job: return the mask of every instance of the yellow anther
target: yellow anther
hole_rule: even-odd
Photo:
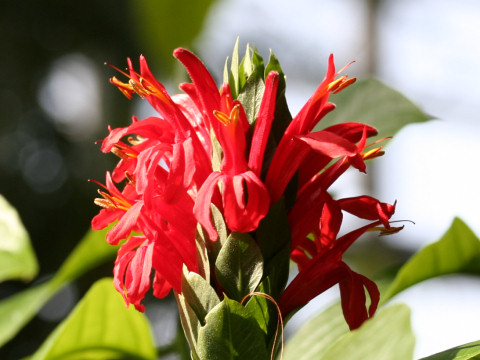
[[[378,147],[370,150],[362,154],[364,160],[367,160],[382,156],[386,152],[382,151],[382,147]]]
[[[128,160],[130,158],[135,158],[137,157],[137,153],[133,152],[129,147],[118,145],[120,144],[116,144],[112,147],[111,152],[120,158],[124,160]]]
[[[110,209],[118,209],[126,211],[128,211],[131,206],[129,202],[122,198],[112,196],[104,191],[103,191],[99,189],[98,192],[102,197],[103,198],[98,198],[94,199],[94,203],[99,206],[103,208]]]
[[[347,75],[344,75],[339,78],[335,80],[328,84],[327,89],[327,91],[331,91],[335,94],[339,92],[356,81],[356,78],[351,78],[349,79]]]
[[[217,110],[214,110],[213,112],[215,116],[222,124],[227,126],[231,124],[235,125],[238,123],[240,111],[240,106],[241,105],[237,104],[232,109],[229,115]]]

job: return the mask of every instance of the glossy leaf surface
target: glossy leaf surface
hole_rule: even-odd
[[[382,297],[382,301],[387,301],[395,295],[404,290],[422,281],[444,275],[462,272],[480,274],[480,242],[478,238],[462,220],[456,218],[450,227],[440,240],[427,246],[414,255],[399,271],[391,285]]]
[[[65,360],[82,359],[119,359],[123,358],[136,359],[156,359],[156,352],[148,322],[145,316],[132,307],[127,309],[122,299],[113,287],[111,278],[105,278],[96,282],[67,318],[55,329],[37,352],[33,355],[32,360],[48,360],[61,359]]]

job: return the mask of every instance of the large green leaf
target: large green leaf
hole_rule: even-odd
[[[226,297],[223,301],[210,311],[206,318],[206,325],[200,328],[198,338],[197,351],[200,359],[205,360],[231,360],[235,359],[264,360],[268,358],[263,333],[256,321],[247,309],[237,302]]]
[[[421,359],[419,360],[459,360],[480,359],[480,341],[470,343],[466,344],[453,348],[447,350]]]
[[[312,319],[299,329],[286,344],[284,356],[284,360],[295,360],[299,358],[303,360],[328,360],[347,359],[352,360],[356,359],[381,360],[405,360],[412,359],[415,341],[410,324],[410,312],[407,306],[400,304],[381,310],[371,319],[366,322],[358,329],[350,332],[344,319],[340,305],[335,304]]]
[[[15,336],[22,327],[34,317],[44,304],[69,282],[74,280],[86,272],[98,265],[113,257],[117,248],[105,243],[105,237],[106,231],[89,231],[66,260],[55,276],[46,282],[11,296],[5,299],[0,302],[0,346],[1,346]]]
[[[402,291],[422,281],[439,276],[449,274],[462,272],[480,274],[480,242],[478,238],[462,220],[455,218],[451,226],[439,241],[427,246],[414,255],[399,271],[393,282],[382,297],[382,301],[386,301]]]
[[[392,136],[407,124],[426,121],[431,118],[423,113],[420,109],[404,96],[375,79],[369,78],[356,83],[336,95],[331,96],[330,100],[337,105],[336,109],[320,122],[319,126],[323,128],[335,123],[352,122],[358,122],[367,124],[373,126],[378,129],[380,137]]]
[[[314,317],[301,327],[286,343],[284,355],[284,360],[296,360],[300,358],[303,360],[317,360],[322,358],[330,347],[331,347],[341,338],[350,331],[344,319],[341,307],[337,303]]]
[[[375,317],[367,321],[358,329],[348,333],[337,342],[321,357],[314,358],[320,360],[336,360],[340,359],[359,360],[405,360],[412,359],[414,350],[415,340],[411,327],[410,320],[410,309],[405,305],[401,304],[397,304],[390,307],[383,309],[376,314]]]
[[[0,282],[7,280],[22,280],[27,281],[32,279],[38,274],[38,263],[31,245],[29,236],[21,221],[17,211],[10,205],[4,197],[0,195]]]
[[[0,302],[0,347],[14,337],[26,323],[28,323],[42,307],[52,296],[55,292],[50,282],[48,282],[35,286],[7,298]]]
[[[156,359],[156,351],[148,322],[145,316],[132,307],[127,309],[122,299],[113,287],[111,277],[96,282],[67,318],[56,328],[33,356],[31,360],[55,360],[60,359],[64,360],[83,359]]]
[[[218,280],[229,296],[239,301],[246,295],[255,291],[263,276],[263,260],[261,252],[258,246],[250,235],[236,232],[232,232],[223,246],[218,255],[215,265],[215,272]]]

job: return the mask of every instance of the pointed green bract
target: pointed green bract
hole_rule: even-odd
[[[421,359],[419,360],[459,360],[480,359],[480,341],[476,341],[471,343],[466,344],[453,348],[441,352]]]
[[[265,344],[265,339],[263,333],[255,319],[246,308],[239,303],[226,297],[223,301],[210,311],[206,318],[206,325],[199,330],[199,335],[197,347],[199,358],[203,360],[231,360],[235,359],[264,360],[269,358]]]
[[[94,359],[117,358],[142,359],[156,359],[156,352],[151,331],[145,315],[132,308],[127,309],[122,299],[113,287],[111,277],[96,282],[67,318],[57,327],[36,353],[32,356],[31,360],[76,359]]]
[[[182,294],[196,315],[201,324],[205,325],[205,318],[210,310],[216,306],[220,301],[215,291],[206,280],[196,273],[188,271],[184,265],[184,269],[182,279]]]
[[[239,83],[239,53],[238,49],[239,45],[239,38],[237,38],[234,47],[231,60],[231,66],[230,73],[228,79],[230,85],[230,89],[232,93],[233,99],[237,98],[240,90]]]
[[[0,282],[7,280],[19,280],[28,281],[33,279],[38,274],[38,263],[30,241],[30,237],[21,221],[19,214],[8,202],[4,197],[0,195]]]
[[[243,73],[246,80],[239,93],[238,99],[242,104],[250,124],[255,123],[259,108],[262,101],[265,88],[264,83],[264,67],[262,58],[256,49],[253,49],[251,61],[246,62],[252,65],[245,65],[252,67]],[[245,58],[249,58],[249,54],[246,54]],[[248,47],[246,51],[249,51]]]
[[[253,239],[250,235],[236,232],[232,232],[219,252],[215,265],[215,271],[217,279],[225,290],[228,296],[240,302],[244,296],[255,291],[263,276],[263,261],[261,251]]]
[[[440,240],[427,246],[414,255],[407,263],[403,265],[397,274],[393,282],[381,298],[383,302],[388,300],[400,292],[422,281],[444,275],[462,272],[480,274],[480,242],[478,238],[462,220],[456,218],[450,227]]]

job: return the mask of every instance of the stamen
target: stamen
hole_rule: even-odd
[[[163,102],[167,104],[170,104],[167,97],[157,88],[147,80],[139,74],[135,72],[133,73],[140,79],[138,80],[134,79],[128,74],[117,67],[109,63],[105,62],[105,64],[110,66],[122,74],[129,79],[128,83],[123,82],[119,80],[115,77],[110,78],[110,82],[114,85],[130,100],[132,99],[132,94],[135,93],[143,99],[147,96],[155,96]]]
[[[137,153],[130,149],[129,147],[120,145],[121,144],[116,144],[112,147],[111,152],[123,160],[127,160],[131,158],[135,158],[137,157]]]
[[[337,89],[333,91],[333,94],[335,94],[341,91],[352,84],[356,81],[356,79],[355,77],[346,80],[339,85]]]
[[[132,174],[129,173],[131,172],[125,171],[125,177],[130,184],[135,185],[136,183],[136,182]]]
[[[126,211],[130,209],[132,205],[128,201],[122,197],[113,196],[106,192],[98,189],[98,193],[103,197],[101,198],[95,198],[94,203],[99,206],[106,209],[118,209]],[[89,180],[96,183],[108,190],[104,185],[94,180]]]
[[[383,151],[381,147],[379,147],[370,150],[362,154],[362,156],[364,160],[369,160],[378,157],[383,156],[385,152]]]
[[[213,112],[215,116],[222,124],[227,126],[231,124],[235,125],[238,123],[240,112],[240,106],[241,105],[237,104],[232,109],[229,115],[217,110],[214,110]]]

